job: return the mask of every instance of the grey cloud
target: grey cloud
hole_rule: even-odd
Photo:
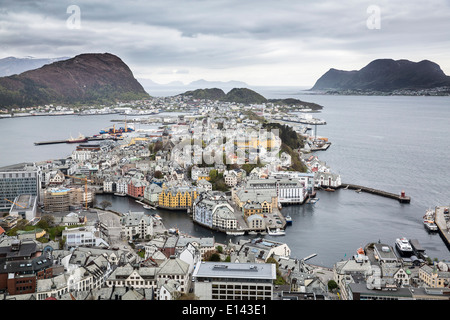
[[[322,71],[330,68],[361,67],[375,58],[386,57],[404,58],[414,60],[437,56],[442,57],[442,52],[449,52],[450,46],[448,37],[450,8],[448,1],[438,0],[431,3],[416,0],[395,2],[386,0],[372,1],[351,0],[339,1],[249,0],[245,1],[229,0],[132,0],[111,2],[100,0],[46,0],[30,1],[3,0],[0,12],[0,48],[7,55],[14,54],[53,57],[64,55],[74,55],[84,52],[110,52],[118,55],[135,68],[162,68],[166,70],[182,70],[174,74],[185,75],[193,68],[220,69],[270,65],[280,65],[280,71],[291,66],[301,66],[308,75],[313,67],[321,71],[309,77],[318,77]],[[69,16],[65,10],[72,4],[79,5],[81,12],[81,30],[68,30],[64,24]],[[369,30],[366,25],[368,17],[367,8],[375,3],[381,10],[381,30]],[[450,72],[450,57],[438,62],[445,71]]]

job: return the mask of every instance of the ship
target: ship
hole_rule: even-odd
[[[134,128],[126,126],[124,127],[119,127],[117,130],[114,125],[113,127],[107,128],[99,131],[99,134],[118,134],[134,132],[135,130]]]
[[[433,232],[438,230],[438,228],[435,222],[435,213],[433,210],[429,209],[428,209],[423,217],[423,223],[427,230]]]
[[[275,236],[283,236],[285,235],[285,231],[279,228],[274,229],[276,230],[272,230],[269,228],[267,228],[267,231],[268,235]]]
[[[87,142],[88,140],[89,139],[85,137],[85,136],[80,133],[78,137],[77,138],[73,138],[72,135],[67,141],[67,143],[76,143]]]
[[[407,257],[413,255],[413,251],[412,247],[409,242],[405,237],[401,237],[403,238],[397,238],[395,242],[395,245],[398,251],[402,256]]]

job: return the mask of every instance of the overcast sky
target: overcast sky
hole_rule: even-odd
[[[238,80],[254,85],[312,86],[319,77],[331,68],[346,70],[358,70],[377,58],[408,59],[416,62],[426,59],[436,62],[450,76],[450,0],[423,1],[413,0],[345,0],[341,1],[251,0],[126,0],[122,1],[88,0],[0,0],[0,58],[11,56],[22,57],[53,58],[91,52],[108,52],[119,56],[132,70],[136,78],[147,78],[159,83],[178,81],[186,83],[199,79],[227,81]]]

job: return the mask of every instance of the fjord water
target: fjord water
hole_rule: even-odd
[[[430,258],[450,260],[449,250],[437,233],[431,234],[423,227],[422,218],[427,208],[450,204],[450,198],[450,97],[400,97],[311,95],[290,89],[260,91],[266,98],[284,98],[291,97],[325,106],[322,111],[313,116],[327,120],[327,125],[318,126],[317,135],[326,137],[333,143],[327,151],[314,153],[330,166],[332,171],[341,174],[343,182],[359,184],[398,194],[403,190],[411,197],[411,204],[402,204],[395,200],[374,195],[341,189],[335,192],[318,192],[319,201],[314,205],[286,206],[281,210],[284,215],[290,214],[293,219],[293,225],[286,228],[286,236],[280,237],[264,236],[269,239],[286,242],[292,251],[292,256],[300,259],[314,253],[318,255],[309,262],[331,268],[335,262],[351,257],[359,247],[371,242],[380,242],[393,245],[396,238],[403,236],[412,239],[418,239]],[[110,119],[118,119],[117,115],[73,116],[2,119],[0,125],[3,133],[0,137],[0,166],[25,161],[35,161],[68,156],[76,146],[70,145],[33,146],[35,141],[64,139],[71,135],[76,136],[80,132],[86,135],[94,134],[104,127],[111,126]],[[230,239],[236,240],[245,237],[234,237],[211,231],[193,223],[187,214],[160,210],[166,228],[177,227],[183,232],[197,236],[214,236],[216,241],[224,243]],[[143,211],[142,206],[130,199],[106,195],[97,197],[99,201],[105,198],[112,202],[112,209],[119,211]]]

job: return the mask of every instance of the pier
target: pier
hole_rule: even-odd
[[[406,194],[402,191],[400,194],[396,194],[376,189],[358,185],[342,183],[340,187],[341,188],[354,190],[373,194],[378,195],[389,198],[395,199],[402,203],[410,203],[410,197],[405,195]]]
[[[439,233],[444,242],[449,249],[450,251],[450,232],[449,225],[446,223],[450,220],[449,206],[439,206],[435,208],[435,222],[438,227]]]
[[[63,140],[43,141],[34,143],[35,145],[39,145],[58,144],[62,144],[69,143],[73,144],[86,142],[91,141],[110,140],[121,140],[121,139],[114,137],[86,137],[86,140],[84,141],[70,141],[69,139]]]

